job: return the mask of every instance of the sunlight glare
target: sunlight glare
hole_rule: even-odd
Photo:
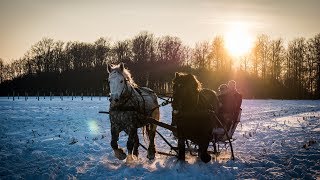
[[[248,25],[244,23],[238,22],[236,23],[232,23],[228,29],[227,33],[225,35],[225,44],[227,49],[232,56],[238,57],[244,55],[249,52],[253,45],[253,40],[251,35],[249,34]]]
[[[88,120],[88,125],[90,132],[94,134],[98,133],[99,129],[97,122],[94,120],[90,120],[89,122]]]

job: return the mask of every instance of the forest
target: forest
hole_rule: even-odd
[[[223,36],[215,36],[212,40],[197,42],[193,48],[185,44],[179,37],[167,36],[157,37],[152,33],[144,31],[129,39],[114,42],[107,38],[100,37],[93,43],[75,41],[69,42],[58,41],[46,37],[37,42],[20,58],[7,63],[0,58],[0,96],[25,95],[47,95],[51,93],[55,95],[101,95],[106,96],[108,92],[107,80],[107,64],[116,64],[122,62],[129,68],[137,85],[150,87],[160,94],[170,94],[172,87],[172,80],[176,71],[195,74],[206,88],[217,90],[218,86],[232,79],[237,82],[238,89],[244,98],[305,99],[320,99],[320,34],[308,38],[301,37],[288,41],[281,39],[272,39],[267,35],[263,34],[256,37],[250,52],[238,57],[233,57],[225,47]]]

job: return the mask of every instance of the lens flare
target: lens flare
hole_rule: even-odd
[[[96,120],[89,120],[88,122],[88,126],[91,133],[96,134],[99,132],[99,127]]]

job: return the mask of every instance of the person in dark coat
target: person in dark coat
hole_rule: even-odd
[[[221,84],[218,89],[218,98],[220,102],[219,109],[219,113],[226,112],[227,110],[227,105],[226,107],[228,95],[228,86],[225,84]]]
[[[242,96],[237,90],[236,86],[236,82],[233,80],[232,80],[228,82],[228,97],[229,95],[228,102],[228,111],[233,114],[233,119],[237,118],[237,117],[239,113],[242,102]]]
[[[219,93],[218,97],[221,104],[220,103],[219,115],[219,119],[221,119],[223,124],[225,128],[229,129],[233,122],[234,121],[235,121],[238,116],[239,112],[242,102],[242,95],[237,91],[236,86],[236,81],[232,80],[228,82],[228,85],[224,84],[220,85],[218,91],[219,89]]]
[[[229,105],[231,101],[229,100],[230,98],[229,93],[229,89],[227,85],[225,84],[221,84],[218,89],[218,98],[220,102],[219,110],[218,115],[219,119],[221,120],[222,126],[223,126],[228,129],[230,126],[232,122],[231,114],[229,108],[230,110],[230,105]],[[220,123],[219,127],[221,125]]]

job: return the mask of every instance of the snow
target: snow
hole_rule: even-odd
[[[280,179],[298,178],[315,179],[320,177],[320,101],[304,100],[244,100],[242,107],[242,117],[234,136],[235,141],[233,143],[236,159],[235,161],[229,160],[230,154],[230,148],[224,149],[218,159],[205,164],[195,156],[187,155],[187,163],[182,163],[175,158],[161,155],[157,155],[155,160],[149,161],[146,157],[146,151],[140,147],[140,157],[135,163],[131,164],[116,159],[110,146],[110,124],[108,114],[98,114],[99,111],[108,109],[109,102],[107,98],[94,97],[92,101],[90,97],[79,98],[64,97],[63,102],[59,97],[55,97],[51,102],[49,98],[39,100],[35,97],[30,97],[27,101],[23,98],[13,100],[1,96],[0,101],[0,179],[16,179],[20,178],[33,179],[65,179],[69,178],[84,179],[148,179],[152,178],[159,179],[233,179],[237,178]],[[171,118],[171,107],[169,105],[161,108],[161,121],[169,123]],[[156,135],[156,145],[158,150],[169,152],[169,148],[160,137]],[[158,130],[172,143],[176,145],[176,141],[168,130],[158,127]],[[122,147],[125,147],[127,136],[121,132],[119,143]],[[140,139],[143,144],[145,143],[140,134]]]

